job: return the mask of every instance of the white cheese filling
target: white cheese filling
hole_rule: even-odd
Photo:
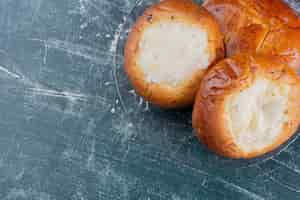
[[[148,82],[165,83],[172,85],[176,85],[192,76],[192,74],[200,69],[206,69],[210,63],[210,57],[208,47],[208,35],[207,31],[195,26],[183,23],[175,22],[169,21],[171,22],[163,22],[153,25],[145,30],[139,43],[140,53],[138,57],[138,63],[147,77]]]
[[[267,79],[257,79],[252,86],[237,94],[232,95],[227,99],[226,108],[228,127],[235,138],[236,142],[243,151],[248,152],[259,150],[274,143],[276,139],[282,131],[283,126],[287,120],[287,107],[289,95],[289,85],[279,85]]]

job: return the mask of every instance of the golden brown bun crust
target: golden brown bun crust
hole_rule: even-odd
[[[300,19],[294,11],[286,4],[281,0],[206,0],[204,5],[215,17],[218,21],[225,36],[226,52],[228,57],[238,53],[245,52],[251,53],[256,52],[264,54],[280,55],[280,58],[287,62],[288,65],[300,71]],[[280,40],[280,44],[276,43]]]
[[[251,56],[247,54],[242,54],[229,58],[222,61],[209,70],[203,78],[200,88],[197,95],[193,113],[193,126],[197,133],[197,135],[201,141],[208,145],[209,148],[221,155],[233,158],[253,158],[264,154],[273,150],[285,142],[295,133],[300,122],[300,82],[299,78],[293,70],[282,63],[280,60],[273,57],[259,56]],[[229,130],[226,126],[224,113],[225,103],[225,98],[229,95],[239,91],[250,86],[259,75],[270,79],[280,84],[285,83],[290,85],[291,89],[288,102],[288,123],[285,124],[283,130],[280,134],[275,143],[259,151],[249,153],[243,152],[235,142]]]
[[[136,91],[147,100],[154,104],[158,105],[165,108],[177,108],[189,106],[193,104],[198,87],[204,72],[203,70],[199,70],[188,80],[175,87],[164,84],[160,84],[147,82],[143,72],[136,62],[139,54],[139,42],[142,36],[144,30],[152,24],[160,22],[165,20],[168,21],[172,20],[176,22],[183,22],[204,28],[208,31],[210,55],[213,57],[213,63],[224,57],[224,47],[222,34],[216,21],[206,9],[193,2],[190,0],[164,0],[154,5],[146,10],[143,15],[139,18],[129,34],[125,49],[125,70]]]
[[[263,44],[260,51],[258,52],[261,52],[265,54],[271,54],[277,56],[290,66],[294,68],[300,73],[300,28],[296,29],[286,28],[285,29],[281,29],[270,31]]]

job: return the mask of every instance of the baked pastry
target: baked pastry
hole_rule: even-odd
[[[300,80],[295,71],[284,64],[280,60],[270,56],[240,54],[224,60],[213,67],[205,74],[201,83],[195,102],[193,114],[193,126],[200,140],[209,146],[209,148],[221,155],[233,158],[251,158],[262,155],[273,150],[285,142],[295,133],[300,122]]]
[[[152,103],[160,106],[164,108],[178,108],[192,105],[201,79],[207,68],[218,60],[224,57],[224,51],[223,38],[217,22],[206,9],[189,0],[164,0],[152,6],[145,11],[143,15],[139,18],[129,34],[125,49],[125,70],[131,82],[137,93]]]
[[[217,20],[225,37],[226,53],[228,57],[242,52],[267,54],[271,54],[279,57],[290,66],[300,71],[300,19],[294,11],[286,4],[281,0],[206,0],[204,3],[204,7],[208,9],[214,16]]]

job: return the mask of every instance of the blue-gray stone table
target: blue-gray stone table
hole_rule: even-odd
[[[127,200],[149,200],[238,199],[300,199],[300,139],[294,138],[294,142],[277,153],[253,161],[237,161],[221,158],[210,152],[196,140],[192,132],[190,110],[180,111],[164,111],[150,105],[135,94],[121,68],[122,54],[117,51],[119,37],[124,40],[121,33],[126,23],[127,17],[136,4],[135,0],[0,0],[0,200],[7,200]],[[291,1],[294,7],[300,6],[300,1]]]

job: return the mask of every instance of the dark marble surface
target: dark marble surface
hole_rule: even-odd
[[[164,111],[150,105],[137,96],[130,86],[122,70],[122,45],[131,21],[141,10],[143,6],[154,1],[144,1],[131,12],[136,4],[135,0],[0,0],[0,7],[0,200],[64,200],[68,199],[77,200],[126,200],[136,199],[145,200],[164,199],[168,200],[219,199],[300,199],[300,139],[294,138],[294,142],[277,152],[255,160],[247,161],[235,161],[221,158],[211,153],[197,141],[192,132],[190,110],[180,111]],[[293,1],[293,6],[297,7],[300,2]]]

